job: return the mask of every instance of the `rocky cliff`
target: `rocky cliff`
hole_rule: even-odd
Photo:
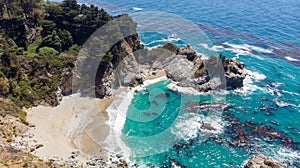
[[[125,38],[112,47],[113,48],[109,51],[113,55],[111,61],[104,61],[100,62],[97,72],[96,82],[96,88],[95,92],[97,97],[102,98],[106,96],[112,96],[112,89],[120,86],[121,85],[128,85],[135,76],[138,69],[136,68],[139,66],[134,56],[134,52],[139,49],[143,49],[143,45],[141,44],[137,34],[135,34]]]

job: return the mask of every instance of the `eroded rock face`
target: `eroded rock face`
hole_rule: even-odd
[[[103,75],[101,79],[98,80],[101,80],[99,85],[97,86],[96,87],[96,96],[100,98],[108,97],[112,95],[112,84],[114,77],[113,67],[112,63],[109,63],[106,67]]]
[[[113,59],[108,62],[104,62],[100,63],[98,71],[98,76],[96,80],[96,96],[100,98],[107,97],[111,96],[113,89],[121,85],[124,86],[129,86],[135,79],[138,83],[142,83],[142,79],[137,76],[139,71],[139,65],[133,53],[137,50],[143,48],[137,35],[131,35],[115,46],[113,48],[111,51],[113,55]]]
[[[245,79],[246,75],[246,73],[244,67],[244,63],[238,61],[233,59],[229,59],[228,61],[229,62],[224,65],[225,76],[226,78],[226,83],[227,87],[231,87],[233,89],[239,88],[243,86],[243,80]]]
[[[242,167],[245,168],[284,168],[284,166],[278,162],[273,159],[273,158],[265,156],[261,154],[260,155],[254,156],[253,155],[249,161],[247,161],[247,163]]]
[[[195,68],[192,62],[181,56],[175,55],[169,57],[162,62],[163,69],[165,70],[168,77],[173,81],[178,82],[178,85],[185,87],[196,87],[196,82],[193,81],[193,74],[192,72]]]
[[[62,96],[63,95],[67,95],[72,93],[72,80],[73,72],[72,68],[66,68],[63,72],[61,76],[60,87]]]

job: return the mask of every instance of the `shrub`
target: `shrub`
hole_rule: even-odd
[[[8,100],[6,100],[0,99],[0,115],[6,115],[8,114],[19,118],[23,123],[27,125],[29,124],[26,120],[26,112],[21,109],[21,108],[17,106],[12,102]]]
[[[40,56],[44,56],[46,57],[51,56],[55,56],[59,55],[59,52],[54,49],[55,48],[47,47],[43,47],[41,48],[40,48],[38,53],[39,55]]]
[[[6,96],[9,92],[9,82],[7,78],[3,77],[1,78],[0,79],[0,95]]]

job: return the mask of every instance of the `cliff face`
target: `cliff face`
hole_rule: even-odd
[[[102,61],[99,65],[97,72],[97,75],[95,83],[96,85],[96,96],[102,98],[106,96],[112,96],[112,89],[120,86],[121,85],[128,85],[136,73],[138,65],[133,53],[137,50],[143,49],[143,45],[141,45],[140,41],[137,34],[134,34],[122,40],[112,47],[110,51],[113,57],[110,61]],[[124,68],[121,70],[116,71],[117,68]],[[118,74],[115,73],[118,72]]]

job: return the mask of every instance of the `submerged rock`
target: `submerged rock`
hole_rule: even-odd
[[[278,162],[273,159],[273,158],[265,156],[261,154],[260,155],[254,156],[251,157],[249,161],[247,161],[243,167],[244,168],[284,168],[284,166]]]

